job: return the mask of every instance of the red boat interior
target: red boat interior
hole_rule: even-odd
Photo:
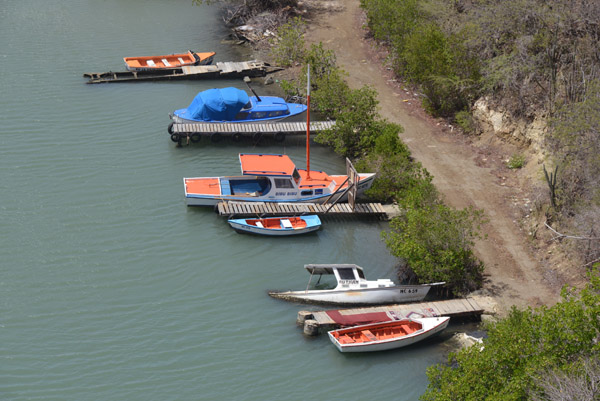
[[[417,322],[409,320],[404,320],[381,324],[363,328],[351,328],[339,330],[332,333],[340,344],[346,344],[370,342],[378,341],[402,337],[415,332],[421,329],[422,325]]]
[[[263,228],[272,229],[278,229],[285,228],[282,224],[282,220],[288,220],[291,224],[292,228],[302,228],[306,227],[306,223],[303,219],[296,217],[289,217],[284,219],[280,218],[251,219],[247,219],[246,221],[249,225],[260,226],[256,223],[260,223]]]

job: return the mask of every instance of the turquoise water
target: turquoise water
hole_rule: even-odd
[[[268,298],[267,289],[302,289],[308,278],[304,263],[356,263],[364,267],[369,278],[392,277],[394,262],[379,237],[387,223],[347,218],[324,218],[324,229],[310,236],[267,239],[237,234],[211,210],[185,207],[182,177],[238,174],[238,152],[288,153],[300,166],[304,163],[304,139],[290,139],[284,143],[196,145],[177,149],[166,134],[170,111],[187,106],[198,91],[218,86],[246,87],[241,81],[212,81],[86,85],[81,73],[123,69],[122,56],[174,53],[183,50],[216,51],[219,62],[249,58],[248,50],[221,42],[228,34],[214,8],[193,6],[190,0],[110,0],[78,1],[56,0],[0,0],[0,111],[0,399],[7,400],[298,400],[306,397],[321,398],[416,400],[426,387],[425,367],[444,359],[448,334],[411,348],[383,354],[341,355],[325,337],[306,338],[295,324],[297,311],[311,308]],[[329,150],[315,145],[311,149],[311,167],[333,173],[344,173],[344,162]]]

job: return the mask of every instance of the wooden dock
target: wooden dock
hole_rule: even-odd
[[[235,62],[218,62],[214,65],[184,66],[184,67],[153,71],[131,71],[91,73],[84,73],[83,77],[88,78],[87,84],[119,82],[133,82],[163,80],[206,79],[236,78],[251,77],[261,77],[274,72],[284,69],[280,67],[272,67],[267,63],[256,60],[249,61]]]
[[[264,135],[271,136],[277,141],[280,142],[284,140],[287,135],[295,135],[306,134],[306,122],[286,122],[285,120],[280,122],[258,123],[171,123],[168,127],[167,131],[171,136],[171,140],[180,144],[185,140],[189,145],[189,141],[195,143],[199,142],[202,136],[209,136],[212,142],[218,142],[224,137],[230,137],[233,141],[238,142],[244,137],[251,137],[255,140]],[[335,121],[316,121],[310,123],[310,131],[314,132],[332,128],[335,124]]]
[[[281,216],[294,216],[310,214],[323,215],[346,215],[384,217],[387,215],[386,211],[380,203],[356,203],[354,211],[348,203],[326,204],[305,203],[253,202],[224,201],[217,204],[216,210],[220,215],[232,217]]]
[[[488,300],[483,297],[471,297],[467,298],[439,301],[390,305],[338,310],[343,315],[360,314],[378,312],[387,312],[400,318],[404,318],[412,312],[427,316],[468,317],[479,317],[486,312],[490,313],[491,305]],[[322,332],[331,330],[341,327],[324,311],[299,311],[297,319],[297,324],[304,326],[304,333],[308,335],[316,335]]]

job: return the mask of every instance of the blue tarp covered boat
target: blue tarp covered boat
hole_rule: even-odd
[[[212,122],[222,122],[243,123],[275,121],[292,118],[300,120],[307,109],[306,105],[286,102],[281,97],[265,96],[253,96],[249,97],[245,91],[231,87],[218,89],[210,89],[199,93],[187,108],[176,110],[173,114],[172,118],[175,123]]]

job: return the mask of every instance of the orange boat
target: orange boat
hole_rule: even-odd
[[[190,50],[186,53],[155,56],[133,57],[125,57],[124,60],[127,66],[127,69],[131,71],[150,71],[164,69],[170,69],[179,68],[184,66],[207,65],[212,63],[215,52],[209,52],[197,53]]]
[[[401,320],[397,320],[363,325],[329,331],[328,334],[330,339],[340,352],[359,352],[382,351],[408,346],[438,333],[446,328],[449,322],[450,317],[423,317],[419,318],[406,318]]]

